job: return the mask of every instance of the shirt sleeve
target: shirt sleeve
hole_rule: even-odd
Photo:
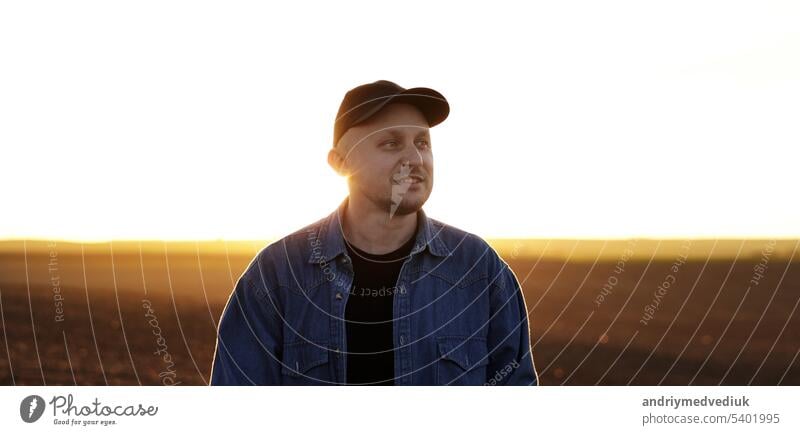
[[[501,260],[502,269],[493,284],[491,298],[491,318],[488,337],[489,353],[489,366],[487,372],[487,385],[538,385],[538,378],[533,361],[530,342],[527,309],[519,282],[511,269],[505,262]]]
[[[281,381],[281,365],[279,352],[282,334],[282,324],[279,320],[276,297],[267,288],[263,280],[256,274],[255,283],[246,271],[239,279],[225,307],[218,326],[217,340],[210,381],[210,385],[279,385]]]

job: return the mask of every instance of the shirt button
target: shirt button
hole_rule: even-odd
[[[343,297],[341,293],[342,292],[337,292],[335,296],[336,299],[339,300],[343,299]]]
[[[405,337],[406,336],[402,335],[400,337],[400,344],[403,345],[405,344]]]
[[[406,294],[406,291],[405,286],[400,286],[400,290],[399,288],[400,294]]]

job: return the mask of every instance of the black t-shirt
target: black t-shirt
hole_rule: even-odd
[[[376,255],[367,253],[347,243],[348,252],[352,260],[354,275],[354,279],[347,302],[345,312],[347,343],[347,384],[394,385],[393,299],[401,267],[412,248],[416,238],[416,234],[396,250],[386,254]]]

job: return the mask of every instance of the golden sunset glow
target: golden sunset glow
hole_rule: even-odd
[[[352,27],[324,19],[329,11],[302,12],[312,33],[284,22],[237,16],[230,26],[210,32],[202,23],[205,16],[221,23],[233,10],[199,6],[176,37],[169,17],[183,12],[167,9],[161,19],[143,15],[115,23],[93,23],[67,5],[24,29],[15,23],[3,23],[30,40],[24,48],[3,47],[4,61],[21,67],[0,70],[3,205],[0,238],[50,238],[89,241],[117,239],[274,239],[331,213],[347,193],[346,185],[325,162],[337,107],[348,88],[385,78],[406,87],[425,86],[441,91],[451,103],[450,118],[432,130],[435,184],[425,210],[432,217],[485,237],[525,238],[728,237],[800,237],[800,202],[796,201],[798,128],[800,92],[800,40],[793,15],[764,6],[754,10],[732,5],[711,34],[705,25],[715,10],[694,10],[691,18],[676,10],[649,10],[659,20],[630,22],[607,7],[588,3],[578,15],[567,6],[547,5],[550,21],[531,16],[507,16],[502,10],[463,6],[462,21],[443,35],[435,24],[453,15],[448,6],[420,3],[392,11],[394,22],[411,22],[424,31],[387,32],[386,22],[364,21]],[[342,41],[359,41],[358,49],[342,50]],[[376,61],[375,52],[386,52],[386,61]],[[139,31],[140,22],[149,22],[147,33]]]

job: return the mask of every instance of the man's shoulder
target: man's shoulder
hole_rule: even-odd
[[[504,261],[487,240],[476,234],[458,227],[448,224],[436,219],[428,218],[431,225],[432,238],[440,240],[444,245],[449,256],[473,264],[477,262],[486,262],[495,267],[501,266]]]
[[[427,217],[428,221],[431,226],[433,236],[440,236],[447,239],[448,241],[452,239],[469,241],[467,243],[486,243],[481,237],[475,234],[456,226],[444,222],[435,218]]]
[[[323,230],[329,222],[330,215],[306,225],[295,231],[281,238],[270,243],[259,251],[251,262],[244,274],[252,274],[251,278],[257,276],[264,277],[266,271],[268,276],[283,271],[296,268],[308,262],[312,252],[319,245]],[[426,217],[428,221],[432,244],[437,244],[444,255],[459,263],[473,265],[482,264],[490,270],[495,270],[507,266],[505,262],[490,244],[483,238],[476,234],[434,218]]]
[[[254,274],[259,274],[263,277],[266,272],[278,273],[282,270],[288,270],[308,261],[311,250],[318,239],[322,226],[326,224],[329,217],[325,216],[312,223],[308,224],[293,232],[269,243],[256,254],[245,271],[245,275]]]

